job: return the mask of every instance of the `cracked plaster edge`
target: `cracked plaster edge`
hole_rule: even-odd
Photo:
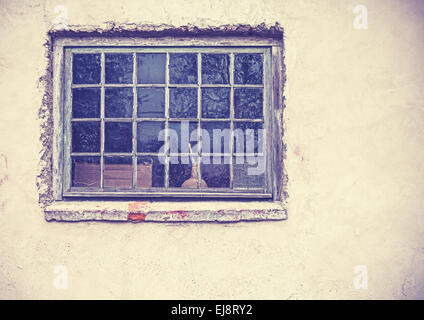
[[[44,208],[48,205],[53,202],[53,172],[52,168],[53,131],[53,77],[52,44],[51,37],[47,37],[45,42],[43,45],[45,52],[46,69],[45,74],[39,77],[38,84],[38,89],[43,92],[40,107],[38,111],[38,116],[40,132],[39,141],[41,145],[39,152],[40,159],[38,165],[36,179],[36,186],[38,193],[38,201],[41,208]]]
[[[68,37],[97,36],[107,37],[114,36],[136,36],[143,37],[186,36],[188,37],[198,35],[209,37],[212,36],[255,36],[273,38],[282,40],[283,36],[283,28],[277,21],[273,24],[260,23],[256,25],[242,24],[228,24],[217,26],[201,26],[190,24],[180,26],[176,26],[168,24],[148,24],[126,23],[117,23],[113,21],[108,21],[101,25],[69,25],[58,28],[53,27],[48,31],[48,35],[53,39],[57,37],[64,36]]]
[[[287,220],[286,209],[232,210],[202,210],[170,211],[166,210],[146,211],[141,211],[133,212],[126,210],[107,210],[103,209],[91,210],[45,210],[45,219],[48,221],[66,221],[70,222],[87,221],[144,222],[230,222],[253,221],[266,221]]]

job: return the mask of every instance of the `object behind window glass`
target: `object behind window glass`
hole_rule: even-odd
[[[100,168],[100,157],[96,156],[76,156],[72,158],[71,167],[72,165],[71,176],[71,183],[72,187],[98,188],[100,187],[100,181],[101,177]]]
[[[119,188],[132,188],[132,157],[104,157],[104,187]]]

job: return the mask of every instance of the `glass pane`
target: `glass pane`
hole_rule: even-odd
[[[197,88],[170,88],[170,99],[169,114],[171,118],[197,118]]]
[[[76,156],[72,157],[72,161],[71,182],[72,187],[86,187],[99,188],[101,176],[100,157],[96,156]]]
[[[234,67],[234,80],[235,84],[262,84],[263,70],[263,54],[246,54],[235,54]]]
[[[119,188],[132,188],[132,157],[104,157],[104,187]]]
[[[137,152],[159,152],[160,148],[164,145],[164,139],[165,135],[160,133],[165,127],[163,122],[144,121],[137,123]]]
[[[243,153],[251,153],[264,152],[265,150],[264,146],[265,142],[265,132],[259,129],[263,128],[263,123],[241,122],[236,122],[234,125],[234,152],[242,154]],[[263,145],[259,149],[259,142]]]
[[[105,144],[104,148],[105,152],[128,152],[128,153],[132,152],[132,122],[105,122]]]
[[[133,109],[133,93],[132,88],[105,88],[105,118],[131,118]]]
[[[173,84],[197,84],[197,54],[193,53],[174,53],[170,55],[169,69],[170,83]]]
[[[100,152],[100,122],[73,122],[72,125],[72,152]]]
[[[230,118],[230,88],[202,88],[202,118]]]
[[[178,153],[180,152],[185,153],[189,153],[190,145],[193,152],[197,152],[197,148],[198,134],[197,130],[198,126],[196,122],[181,121],[183,122],[169,122],[169,147],[170,153]]]
[[[169,160],[170,161],[169,166],[169,187],[193,188],[197,188],[197,165],[192,166],[192,161],[196,161],[196,158],[192,159],[187,156],[171,156]]]
[[[202,157],[201,170],[202,177],[209,188],[229,188],[230,184],[230,157],[215,156],[213,157]]]
[[[231,139],[230,122],[212,122],[201,122],[202,149],[202,153],[230,153],[230,143]]]
[[[166,59],[166,54],[162,53],[143,53],[141,54],[137,54],[137,75],[138,83],[143,84],[165,84]]]
[[[234,108],[235,118],[240,119],[261,119],[263,116],[263,88],[238,88],[234,90]]]
[[[165,174],[164,157],[148,156],[138,157],[137,174],[137,187],[141,188],[160,187],[164,187]]]
[[[133,55],[130,53],[118,53],[120,54],[114,53],[116,54],[105,54],[105,83],[128,84],[133,82]]]
[[[72,91],[72,118],[100,118],[100,88],[73,88]]]
[[[238,156],[233,158],[233,178],[234,176],[233,187],[236,188],[264,188],[264,174],[266,165],[265,164],[265,156],[247,156],[249,157],[242,156],[240,157]]]
[[[96,84],[100,83],[101,71],[101,54],[73,54],[72,70],[73,76],[73,84]]]
[[[207,84],[229,84],[229,54],[202,54],[202,83]]]
[[[138,88],[137,91],[137,116],[141,118],[165,118],[165,88]]]

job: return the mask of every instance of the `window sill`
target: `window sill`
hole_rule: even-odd
[[[103,221],[152,222],[227,222],[281,220],[287,219],[286,209],[278,202],[270,202],[250,201],[246,202],[238,201],[210,201],[206,202],[190,201],[163,202],[137,201],[58,201],[53,203],[44,209],[45,217],[46,221]]]

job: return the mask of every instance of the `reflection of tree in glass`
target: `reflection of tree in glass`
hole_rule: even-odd
[[[98,152],[100,149],[100,123],[96,122],[80,122],[72,124],[72,152]]]
[[[72,70],[73,74],[73,83],[78,84],[86,84],[99,83],[100,81],[101,67],[100,62],[101,58],[100,54],[73,54],[73,66]]]
[[[132,83],[133,63],[133,58],[132,54],[123,54],[105,54],[105,77],[106,83]]]
[[[98,118],[100,115],[100,88],[73,88],[72,91],[72,118]]]
[[[235,89],[234,100],[234,105],[235,117],[238,119],[257,119],[262,118],[263,114],[263,107],[262,109],[263,102],[263,94],[262,89],[254,88],[239,88]]]
[[[169,66],[170,74],[170,79],[171,83],[176,84],[192,84],[197,83],[197,54],[189,54],[175,53],[170,55],[170,62]]]
[[[225,54],[202,54],[202,82],[208,84],[229,84],[229,74],[228,70],[229,62],[229,56]]]
[[[229,118],[230,106],[230,88],[203,88],[202,91],[202,116],[206,118]]]
[[[235,54],[235,84],[262,84],[263,63],[263,59],[262,54]]]
[[[170,118],[195,118],[197,115],[197,88],[171,88],[170,93]]]
[[[112,117],[121,118],[129,118],[132,116],[133,102],[133,95],[132,88],[105,88],[105,116],[109,118],[114,118]]]

